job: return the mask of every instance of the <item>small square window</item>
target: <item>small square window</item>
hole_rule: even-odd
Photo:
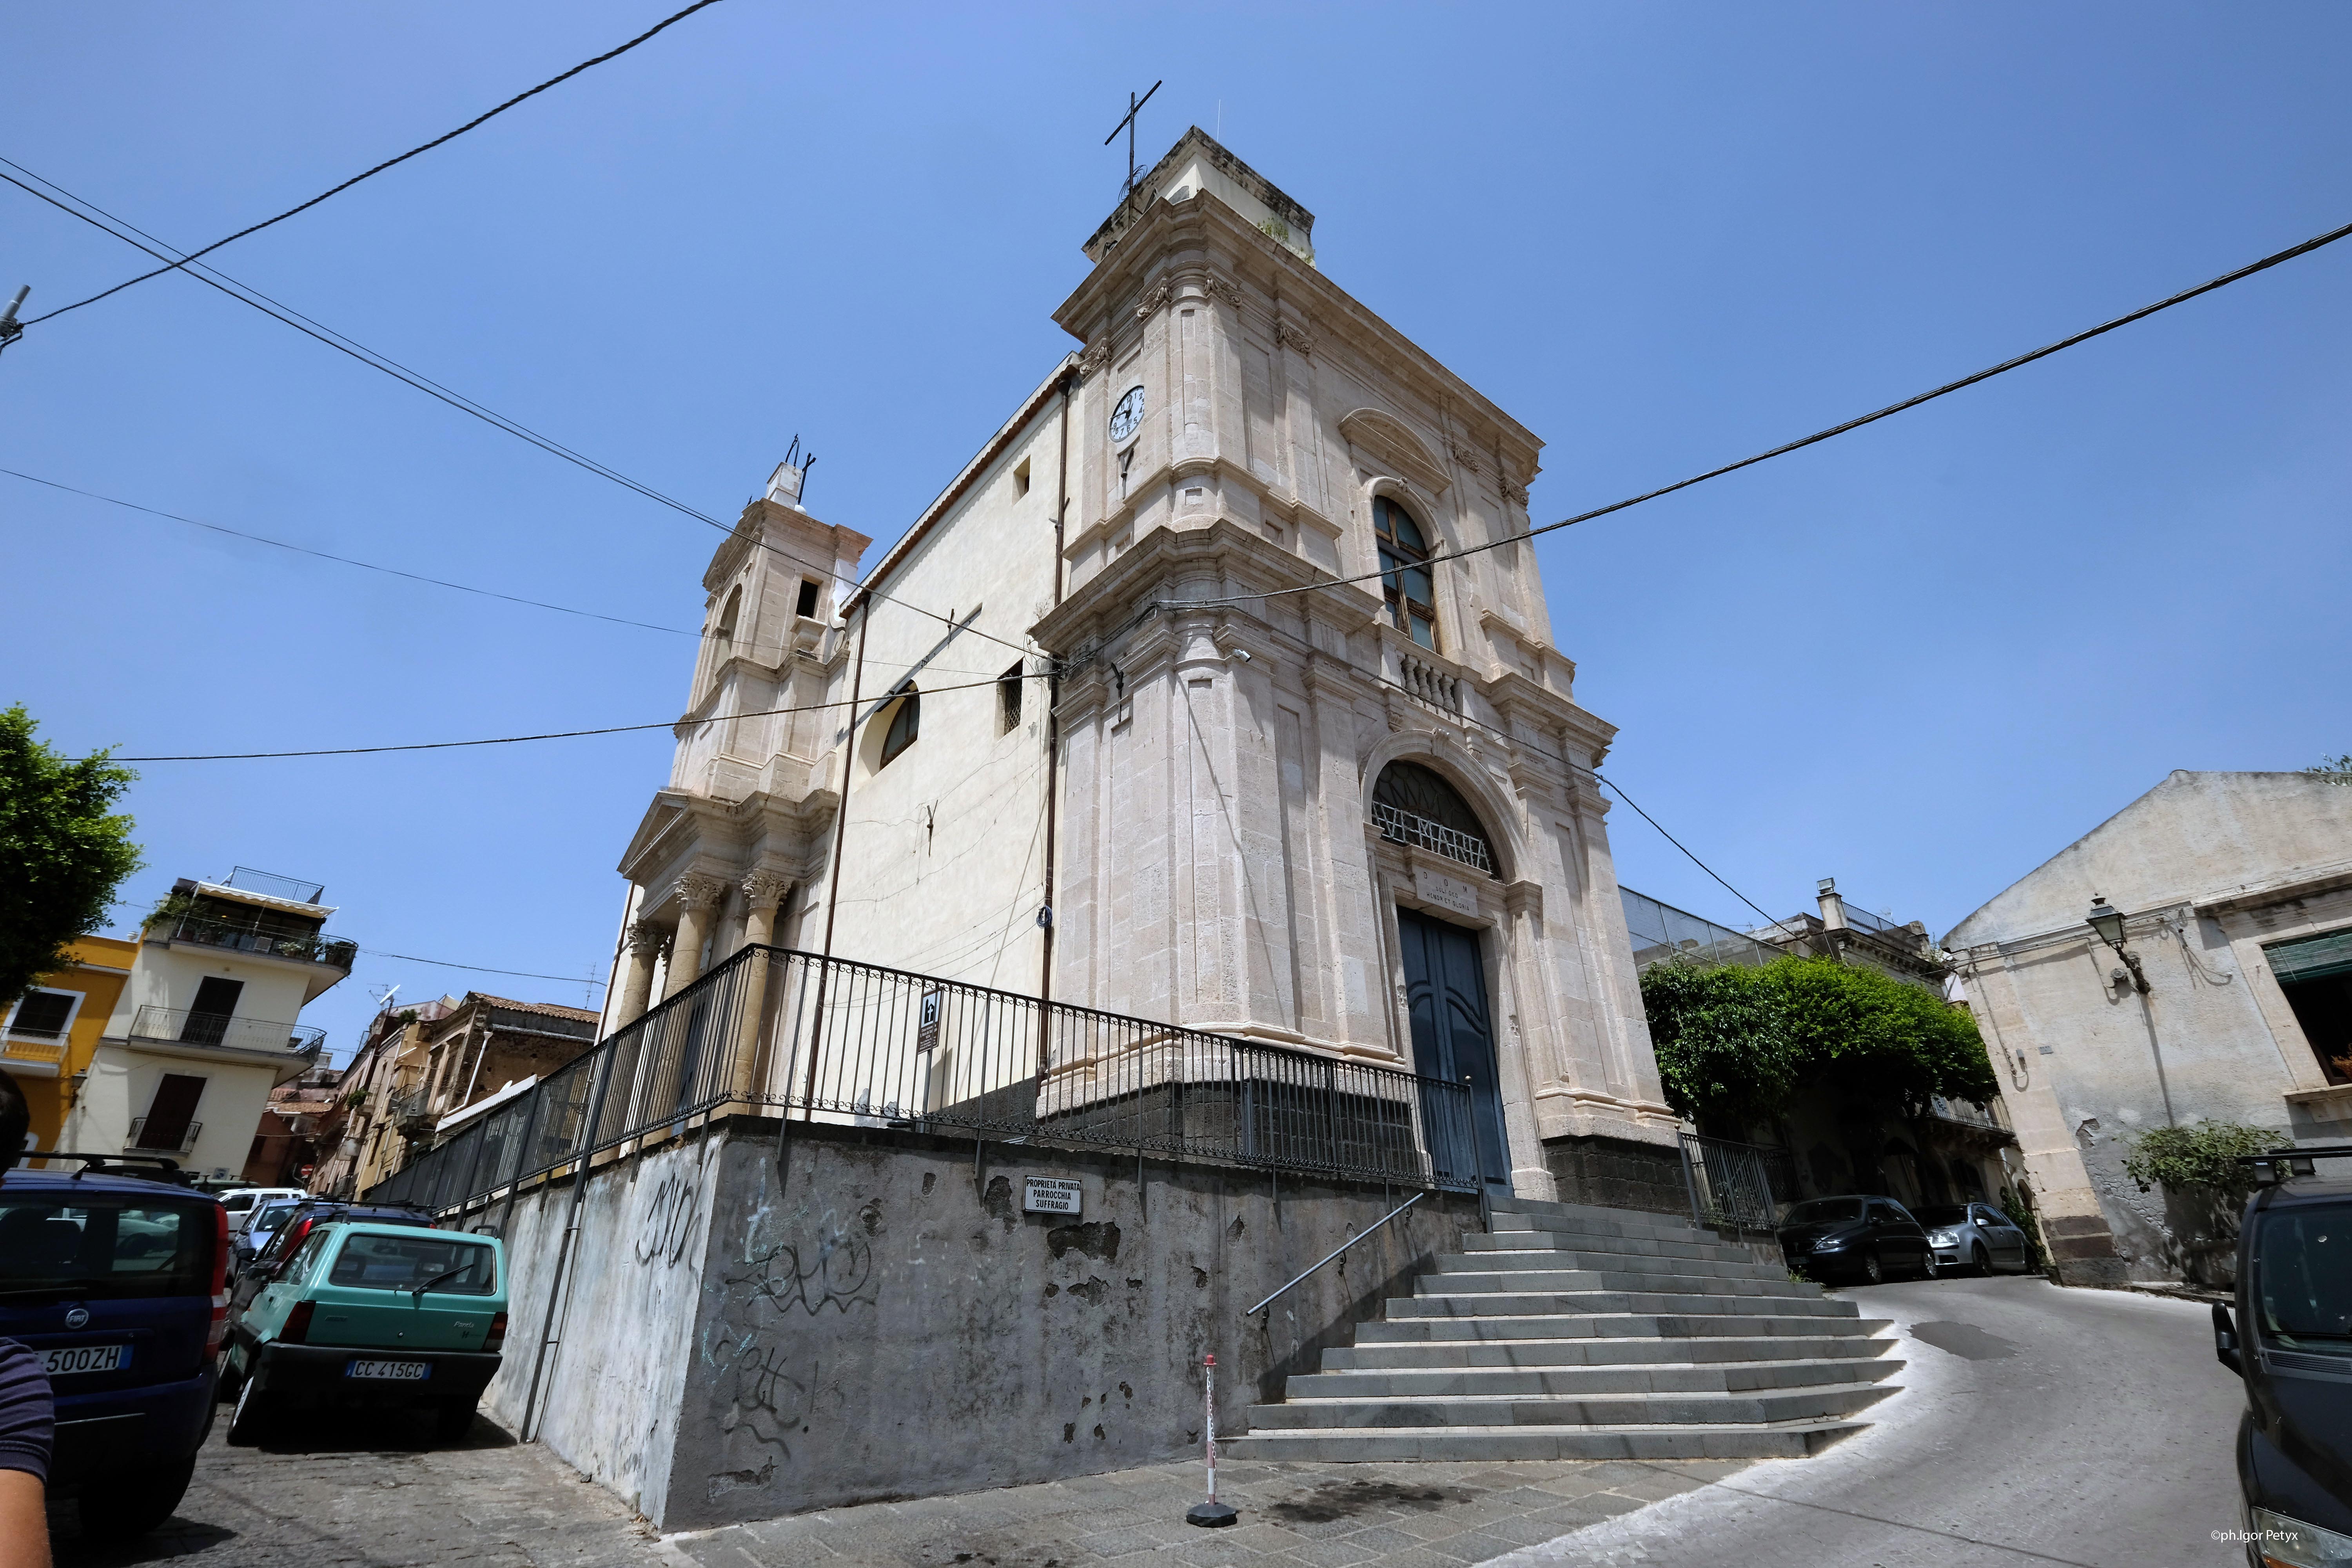
[[[802,618],[815,618],[821,585],[814,581],[803,579],[799,587],[795,614]]]
[[[1015,468],[1013,474],[1016,498],[1025,497],[1031,487],[1031,461],[1024,458]]]
[[[1019,726],[1022,713],[1024,671],[1023,663],[1017,661],[1000,677],[998,683],[1000,723],[1000,734],[1008,733]]]
[[[36,990],[28,993],[21,998],[8,1025],[8,1034],[47,1039],[56,1039],[64,1033],[75,1009],[79,994],[54,990]]]

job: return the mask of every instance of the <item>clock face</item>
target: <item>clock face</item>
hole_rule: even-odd
[[[1145,395],[1143,388],[1138,385],[1127,392],[1118,402],[1111,414],[1108,428],[1113,442],[1124,442],[1136,433],[1145,412]]]

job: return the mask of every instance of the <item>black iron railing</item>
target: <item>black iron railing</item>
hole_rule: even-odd
[[[1795,1197],[1796,1184],[1792,1153],[1784,1148],[1741,1143],[1684,1133],[1680,1139],[1694,1222],[1731,1226],[1741,1231],[1776,1229],[1780,1202]]]
[[[449,1209],[628,1142],[686,1129],[696,1118],[734,1108],[782,1113],[790,1119],[1102,1148],[1339,1178],[1475,1191],[1479,1178],[1466,1087],[1390,1068],[866,964],[766,947],[747,948],[517,1099],[486,1115],[370,1190],[371,1201],[409,1200]]]
[[[157,922],[152,932],[163,940],[193,942],[216,947],[350,969],[356,958],[356,942],[313,931],[280,929],[182,914]]]
[[[136,1011],[129,1033],[132,1038],[270,1051],[306,1052],[322,1049],[326,1031],[320,1027],[142,1004]]]

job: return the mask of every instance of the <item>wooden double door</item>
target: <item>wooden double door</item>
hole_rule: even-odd
[[[1415,1072],[1423,1077],[1468,1085],[1468,1115],[1436,1113],[1426,1116],[1432,1156],[1443,1179],[1476,1180],[1494,1195],[1508,1195],[1510,1162],[1497,1075],[1497,1057],[1478,932],[1401,907],[1397,910]],[[1459,1097],[1446,1097],[1436,1103],[1459,1104]]]

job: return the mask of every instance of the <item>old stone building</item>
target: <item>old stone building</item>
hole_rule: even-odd
[[[1574,665],[1556,644],[1532,548],[1503,540],[1526,529],[1538,438],[1317,269],[1310,213],[1195,128],[1085,245],[1094,269],[1054,314],[1076,344],[879,562],[857,577],[866,537],[802,510],[797,470],[782,468],[704,574],[709,619],[671,773],[626,849],[627,950],[613,1021],[625,1022],[745,943],[772,942],[1473,1082],[1486,1181],[1525,1194],[1680,1205],[1680,1173],[1641,1013],[1599,792],[1591,777],[1614,731],[1573,700]]]
[[[1969,915],[1948,935],[1989,1046],[2016,1086],[2007,1095],[2025,1156],[2045,1197],[2044,1226],[2063,1275],[2156,1280],[2227,1269],[2211,1239],[2228,1230],[2160,1190],[2144,1193],[2121,1167],[2133,1140],[2150,1128],[2218,1121],[2274,1131],[2279,1143],[2346,1142],[2352,1124],[2352,787],[2311,773],[2176,772]],[[2095,900],[2120,918],[2121,953],[2088,923]]]

